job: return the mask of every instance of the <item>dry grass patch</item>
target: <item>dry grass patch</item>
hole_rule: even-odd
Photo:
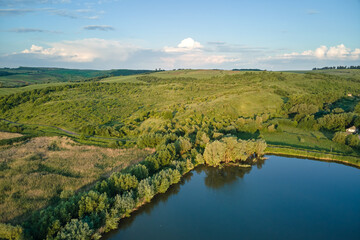
[[[91,185],[102,176],[108,176],[114,169],[118,170],[143,160],[152,150],[128,149],[113,149],[81,145],[76,143],[69,138],[61,137],[39,137],[8,148],[0,149],[0,222],[16,221],[20,221],[30,212],[43,207],[50,203],[50,199],[58,197],[62,190],[75,190]]]
[[[7,139],[9,139],[23,136],[22,134],[16,133],[4,132],[0,132],[0,140]]]

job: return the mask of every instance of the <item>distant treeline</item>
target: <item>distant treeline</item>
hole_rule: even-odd
[[[336,67],[334,66],[330,67],[332,66],[328,67],[316,68],[316,67],[311,70],[322,70],[337,69],[360,69],[360,65],[358,66],[336,66]]]
[[[262,71],[264,70],[258,69],[232,69],[232,71]]]
[[[152,70],[135,70],[123,69],[120,69],[116,70],[111,70],[110,75],[115,76],[125,76],[138,74],[142,74],[146,73],[155,72]],[[156,69],[155,71],[161,71]]]

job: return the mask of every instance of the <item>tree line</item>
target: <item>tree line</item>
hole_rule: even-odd
[[[358,66],[328,66],[320,68],[317,68],[315,67],[311,70],[322,70],[337,69],[360,69],[360,65]]]

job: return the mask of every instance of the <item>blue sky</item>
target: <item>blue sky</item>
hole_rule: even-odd
[[[156,0],[151,1],[137,0],[100,0],[96,1],[54,0],[0,0],[0,67],[39,66],[104,69],[121,68],[148,69],[160,68],[164,69],[185,68],[259,68],[273,70],[292,70],[333,65],[360,65],[360,0],[324,1],[317,0],[307,1],[228,1],[194,0],[190,1]]]

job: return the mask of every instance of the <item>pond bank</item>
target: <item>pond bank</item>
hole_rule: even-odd
[[[269,144],[265,151],[266,154],[284,156],[290,156],[294,157],[307,158],[331,162],[335,162],[355,167],[360,168],[360,158],[358,157],[352,156],[348,156],[337,154],[326,153],[322,152],[312,151],[287,147],[273,146],[269,146]]]

